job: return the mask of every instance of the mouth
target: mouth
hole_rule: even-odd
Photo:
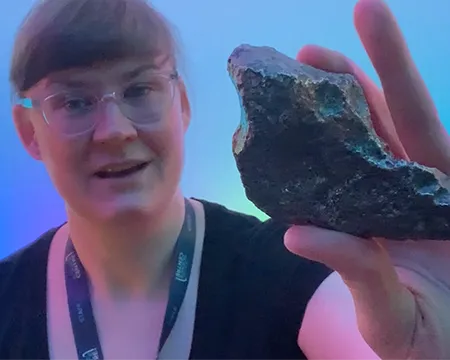
[[[101,179],[109,179],[122,178],[135,174],[144,170],[149,164],[149,162],[144,162],[133,165],[128,166],[130,167],[120,168],[111,168],[96,172],[94,176]]]

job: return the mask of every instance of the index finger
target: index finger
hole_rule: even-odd
[[[448,135],[439,119],[435,106],[420,74],[412,59],[405,40],[392,13],[386,4],[381,0],[360,0],[356,5],[354,15],[355,26],[362,42],[380,78],[387,103],[399,137],[410,159],[427,166],[437,168],[450,175],[450,147]]]
[[[349,58],[338,52],[314,45],[310,45],[302,48],[297,55],[297,60],[308,65],[330,72],[351,74],[355,77],[362,88],[368,104],[370,112],[372,124],[377,134],[384,140],[392,154],[398,158],[409,159],[398,136],[383,94],[373,81],[353,62]]]

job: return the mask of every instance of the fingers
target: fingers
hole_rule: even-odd
[[[301,62],[326,71],[338,73],[348,73],[354,75],[357,80],[362,87],[369,107],[372,123],[376,132],[386,143],[389,149],[395,157],[400,158],[407,159],[407,156],[398,136],[383,94],[373,81],[358,67],[349,59],[340,53],[317,46],[309,45],[301,49],[297,56],[297,60]]]
[[[413,295],[400,282],[388,255],[381,244],[374,240],[361,239],[345,234],[312,227],[295,226],[289,229],[285,236],[285,247],[295,254],[324,264],[338,272],[350,290],[355,304],[359,330],[368,344],[383,358],[406,357],[409,347],[412,342],[416,312],[416,305]]]
[[[448,136],[441,123],[429,93],[412,59],[404,38],[393,15],[385,3],[381,0],[360,0],[355,7],[354,18],[355,26],[362,42],[381,80],[386,101],[400,139],[409,157],[413,160],[429,167],[435,167],[448,174],[450,173],[450,148]]]

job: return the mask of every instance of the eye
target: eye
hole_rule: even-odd
[[[124,91],[123,96],[124,99],[129,100],[144,98],[150,96],[155,90],[155,86],[151,83],[142,83],[138,84],[135,84],[130,86]]]
[[[58,94],[48,99],[52,111],[64,111],[71,114],[75,114],[83,112],[88,111],[93,108],[95,104],[95,100],[92,96],[81,94],[61,93],[63,94]]]
[[[93,106],[93,102],[92,99],[88,98],[70,98],[65,101],[64,106],[68,111],[76,111],[83,110],[89,108]]]

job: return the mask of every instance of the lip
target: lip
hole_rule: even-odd
[[[140,160],[129,160],[131,161],[118,162],[114,162],[106,164],[97,168],[93,173],[93,175],[96,175],[100,173],[109,172],[117,172],[133,168],[142,165],[146,165],[150,163],[150,161]]]

